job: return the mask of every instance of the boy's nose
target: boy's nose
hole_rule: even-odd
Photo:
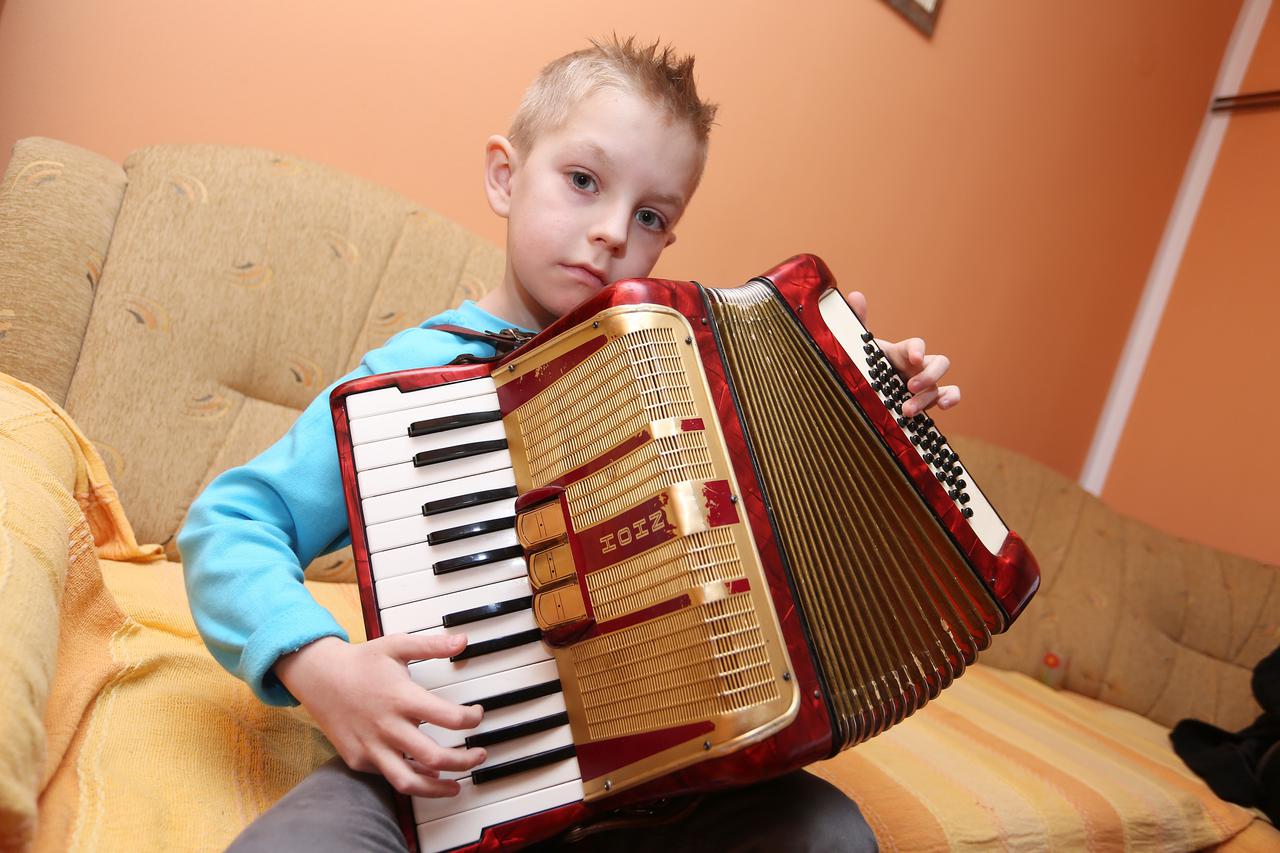
[[[611,212],[596,219],[590,230],[589,238],[591,242],[603,245],[612,252],[616,252],[625,247],[629,226],[629,212],[620,213]]]

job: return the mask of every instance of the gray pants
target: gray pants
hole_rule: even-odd
[[[854,803],[835,787],[808,773],[796,772],[755,786],[707,795],[672,822],[598,832],[572,841],[556,839],[528,849],[542,853],[560,849],[566,853],[625,853],[654,850],[671,853],[713,850],[770,853],[785,851],[854,851],[872,853],[878,849],[876,839]],[[338,756],[321,766],[242,832],[228,849],[236,853],[294,850],[315,853],[347,851],[406,851],[405,842],[395,818],[393,789],[381,776],[351,771]]]

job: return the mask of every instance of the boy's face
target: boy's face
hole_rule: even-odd
[[[542,327],[606,285],[620,279],[648,276],[664,248],[675,241],[674,227],[688,204],[701,160],[693,130],[683,123],[672,123],[664,113],[640,96],[603,88],[577,104],[562,127],[542,133],[523,158],[501,136],[490,140],[486,177],[491,206],[508,221],[506,278],[503,285]],[[509,170],[502,170],[502,160],[509,159]]]

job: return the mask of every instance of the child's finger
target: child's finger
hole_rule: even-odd
[[[448,657],[457,654],[465,648],[467,640],[465,635],[423,635],[393,634],[384,638],[386,651],[405,664],[417,660]]]
[[[407,723],[403,727],[397,726],[388,732],[388,742],[405,755],[413,758],[423,766],[431,769],[461,771],[468,770],[482,763],[488,755],[483,748],[450,748],[442,747],[415,726]]]
[[[961,399],[961,391],[959,387],[954,385],[940,386],[939,391],[937,405],[939,409],[949,409],[960,403]]]
[[[905,376],[913,376],[919,371],[924,360],[925,344],[924,340],[919,338],[912,338],[893,343],[877,339],[877,343],[888,359],[891,365],[901,374]]]
[[[931,388],[912,397],[903,404],[903,409],[902,414],[906,417],[913,417],[933,405],[938,396],[938,389]]]
[[[463,730],[473,728],[479,724],[483,717],[483,708],[478,705],[458,705],[441,698],[423,689],[415,693],[412,703],[407,712],[416,720],[455,730]]]
[[[950,361],[948,357],[943,355],[930,355],[925,358],[924,363],[920,371],[907,382],[908,391],[918,392],[937,385],[940,380],[950,367]]]
[[[845,296],[847,302],[861,323],[865,325],[867,314],[867,301],[865,295],[859,291],[853,291]]]
[[[906,355],[906,360],[909,365],[913,367],[917,367],[923,364],[925,358],[926,350],[925,341],[920,338],[910,338],[902,342]]]
[[[460,791],[460,785],[454,780],[447,780],[431,777],[418,772],[410,766],[410,760],[388,748],[384,748],[379,754],[376,763],[379,771],[399,793],[411,796],[430,797],[445,797],[456,796]]]
[[[422,764],[415,759],[406,757],[406,762],[410,768],[420,775],[433,778],[439,778],[439,771],[428,767]]]

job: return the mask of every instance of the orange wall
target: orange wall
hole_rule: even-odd
[[[822,254],[844,283],[869,292],[872,329],[891,338],[917,333],[954,358],[967,403],[944,420],[950,430],[981,435],[1039,458],[1071,476],[1078,473],[1239,7],[1239,0],[1096,0],[945,3],[934,40],[926,40],[879,0],[764,2],[494,2],[475,4],[390,0],[361,4],[335,2],[8,0],[0,10],[0,148],[25,135],[51,135],[120,159],[137,146],[165,142],[239,143],[273,148],[324,162],[395,188],[500,243],[504,231],[480,194],[481,152],[487,133],[504,130],[524,86],[544,62],[612,29],[668,39],[697,54],[701,90],[723,105],[703,186],[657,274],[723,284],[739,282],[800,250]]]
[[[1280,396],[1277,392],[1277,325],[1280,315],[1280,109],[1233,114],[1197,217],[1103,494],[1107,502],[1160,528],[1280,565],[1280,537],[1277,532],[1275,485],[1280,466],[1273,439],[1280,435]],[[1273,4],[1240,91],[1280,90],[1280,4]]]

